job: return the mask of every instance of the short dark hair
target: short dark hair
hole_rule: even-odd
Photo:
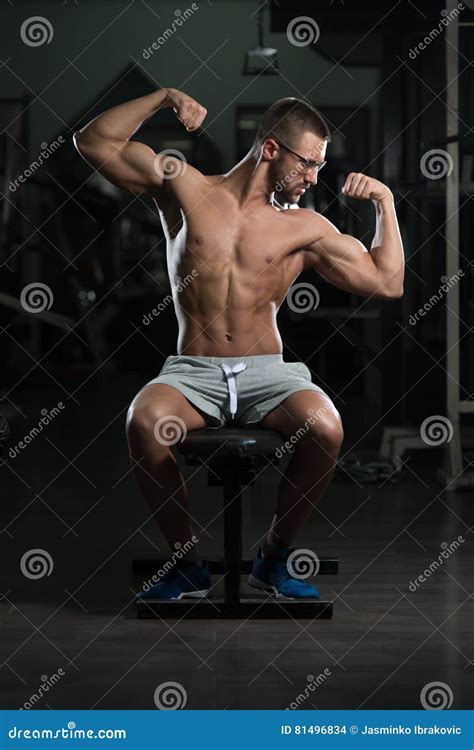
[[[326,139],[329,143],[331,139],[329,127],[320,112],[311,105],[300,99],[293,97],[285,97],[274,102],[264,113],[258,127],[254,145],[262,144],[265,139],[273,137],[279,138],[284,144],[290,146],[297,143],[303,131],[311,131],[321,138]]]

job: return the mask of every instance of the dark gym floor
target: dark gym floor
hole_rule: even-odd
[[[114,375],[110,381],[83,387],[76,403],[64,397],[65,410],[27,447],[2,467],[2,573],[0,687],[3,708],[20,709],[38,689],[43,680],[63,670],[60,680],[34,706],[39,709],[154,709],[154,689],[163,682],[180,682],[187,694],[187,709],[278,709],[287,707],[303,693],[311,677],[326,674],[320,685],[298,706],[302,709],[418,709],[422,687],[431,682],[445,682],[453,692],[452,709],[469,708],[468,685],[472,680],[472,493],[446,494],[434,480],[438,451],[410,453],[403,477],[395,484],[359,486],[349,481],[334,480],[296,546],[315,549],[320,556],[339,555],[340,575],[319,577],[322,598],[335,599],[333,620],[203,621],[143,621],[133,617],[131,559],[168,555],[157,530],[147,519],[147,509],[130,474],[124,434],[125,410],[143,381]],[[191,505],[202,556],[217,556],[221,549],[221,488],[207,488],[205,471],[188,468]],[[270,520],[283,463],[276,469],[266,469],[245,495],[244,553],[251,557]],[[14,423],[23,436],[37,423],[42,408],[57,405],[58,390],[31,387],[17,390],[12,399],[30,419]],[[34,547],[48,551],[55,563],[50,576],[37,580],[25,579],[20,570],[21,555]],[[371,428],[367,409],[359,406],[360,413],[344,411],[345,435],[344,453]],[[442,551],[443,546],[461,537],[466,540],[415,592],[408,587]]]

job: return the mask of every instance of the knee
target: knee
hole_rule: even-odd
[[[311,425],[310,436],[313,440],[327,452],[336,457],[338,456],[344,439],[344,432],[341,418],[338,412],[334,409],[334,413],[329,414],[319,418]]]
[[[153,429],[154,411],[149,405],[136,405],[133,401],[127,411],[126,424],[126,429],[127,435],[133,437],[145,434],[146,433]]]
[[[181,439],[186,429],[184,422],[177,415],[171,414],[165,403],[155,402],[136,404],[132,403],[128,409],[126,421],[126,429],[127,437],[130,443],[135,442],[151,441],[155,444],[167,447]]]

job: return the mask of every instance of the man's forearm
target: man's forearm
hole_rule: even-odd
[[[371,247],[371,256],[382,276],[386,280],[387,288],[397,291],[403,289],[404,271],[404,252],[392,195],[381,200],[374,200],[376,215],[376,232]]]
[[[98,138],[116,141],[128,141],[145,121],[151,117],[155,112],[166,107],[170,106],[169,94],[168,89],[164,88],[158,91],[116,106],[99,115],[79,131],[79,136],[82,141]]]

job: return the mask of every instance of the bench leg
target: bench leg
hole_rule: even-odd
[[[223,491],[224,514],[224,560],[225,578],[224,582],[225,596],[225,602],[229,605],[238,607],[240,603],[240,579],[242,556],[242,492],[238,470],[229,468],[229,472],[225,475]]]
[[[149,619],[167,617],[181,619],[185,617],[209,619],[238,619],[259,618],[328,619],[332,617],[332,602],[303,600],[299,601],[274,601],[271,596],[246,598],[241,601],[240,588],[240,573],[250,571],[251,560],[242,561],[242,498],[241,473],[233,466],[225,466],[221,472],[223,489],[224,560],[212,561],[216,573],[225,574],[224,583],[225,598],[200,601],[187,600],[154,602],[137,602],[137,617]],[[327,559],[325,568],[319,572],[337,573],[337,559]],[[142,572],[152,561],[138,561],[134,568],[135,573]]]

